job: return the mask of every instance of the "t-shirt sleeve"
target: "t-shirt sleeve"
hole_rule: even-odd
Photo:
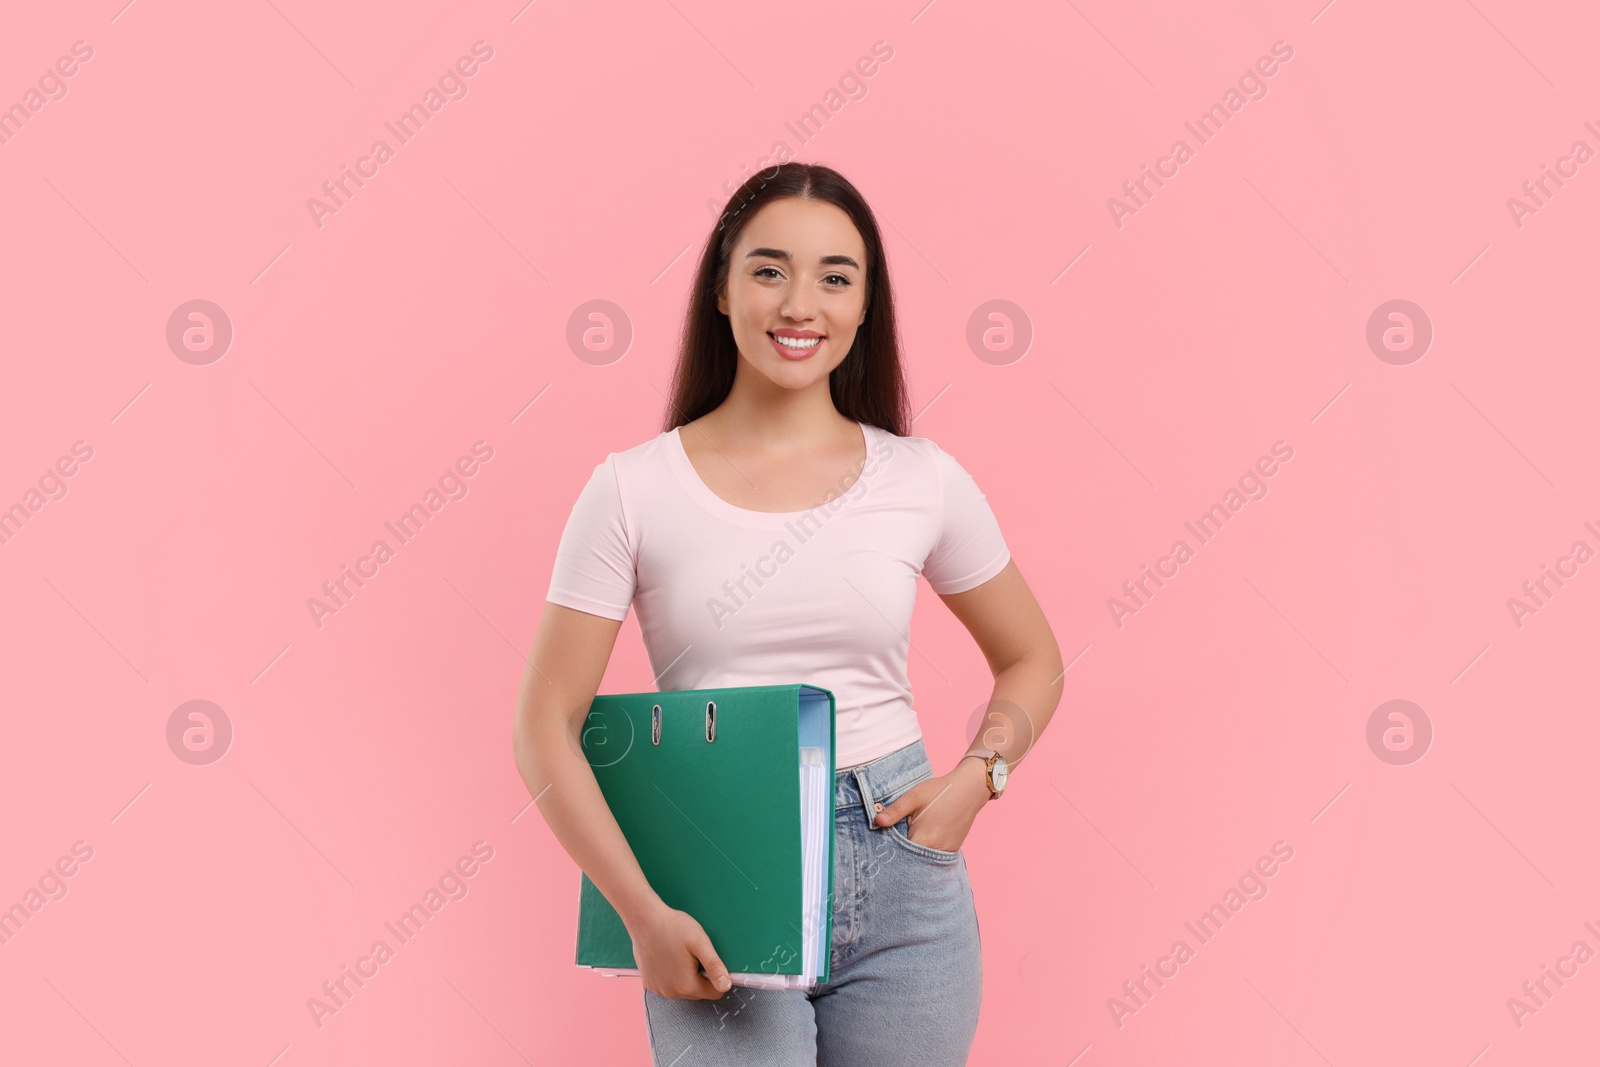
[[[966,591],[984,583],[999,573],[1011,558],[998,523],[984,495],[967,471],[951,456],[935,446],[939,475],[941,506],[941,528],[939,536],[924,564],[923,574],[936,594],[945,595]]]
[[[556,604],[619,621],[625,619],[634,595],[636,576],[634,554],[630,542],[614,455],[610,455],[596,467],[574,504],[558,546],[546,600]]]

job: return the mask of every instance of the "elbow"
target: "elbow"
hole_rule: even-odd
[[[513,718],[511,737],[511,743],[513,758],[518,770],[525,775],[530,769],[533,762],[534,752],[523,717],[520,713]]]
[[[996,673],[997,681],[1001,674],[1011,672],[1014,677],[1029,680],[1030,684],[1042,684],[1045,689],[1059,695],[1064,689],[1064,676],[1066,668],[1061,653],[1054,640],[1050,639],[1026,651],[1004,670]]]
[[[521,704],[513,716],[512,731],[512,747],[517,766],[526,774],[547,765],[552,756],[562,750],[581,752],[579,725],[549,713],[551,709],[531,700]]]
[[[1046,630],[1037,640],[1021,648],[1009,661],[997,666],[994,672],[997,677],[1009,671],[1019,671],[1044,674],[1059,683],[1065,669],[1062,653],[1052,633]]]
[[[513,717],[511,742],[514,758],[519,769],[526,774],[538,764],[543,750],[535,716],[527,705],[521,705]]]

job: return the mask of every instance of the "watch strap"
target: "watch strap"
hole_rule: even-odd
[[[984,748],[972,748],[962,758],[972,757],[984,760],[985,783],[989,790],[991,800],[996,799],[1001,795],[1001,791],[994,788],[993,766],[999,755],[995,750]]]

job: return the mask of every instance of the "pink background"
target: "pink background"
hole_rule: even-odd
[[[1594,13],[1579,3],[1265,4],[842,4],[773,8],[717,3],[216,4],[115,1],[18,6],[0,38],[0,104],[19,101],[79,39],[94,53],[0,148],[4,223],[0,507],[65,486],[0,548],[5,627],[0,905],[21,900],[78,841],[93,854],[0,950],[0,1060],[86,1064],[648,1063],[638,985],[572,966],[578,872],[530,804],[508,741],[518,683],[567,509],[598,459],[656,434],[693,261],[722,200],[775,146],[843,170],[881,215],[901,308],[916,425],[974,473],[1071,661],[1059,715],[965,844],[984,937],[985,997],[972,1064],[1553,1064],[1593,1050],[1600,962],[1591,960],[1519,1028],[1506,1002],[1600,925],[1594,782],[1600,563],[1589,562],[1519,628],[1506,602],[1580,540],[1600,551],[1593,315],[1600,162],[1590,161],[1520,227],[1506,202],[1600,125]],[[971,639],[926,589],[913,628],[912,680],[936,771],[957,758],[990,679]],[[493,851],[453,900],[320,1029],[306,1005],[479,840]],[[480,441],[493,450],[447,507],[319,628],[308,605]],[[1414,701],[1434,731],[1423,759],[1392,765],[1367,745],[1367,719],[1388,699]],[[1365,341],[1369,316],[1396,298],[1420,305],[1435,335],[1420,360],[1385,362]],[[168,744],[168,720],[188,700],[213,701],[234,731],[223,759],[194,766]],[[1280,439],[1295,453],[1209,545],[1184,530]],[[1295,853],[1209,945],[1184,930],[1279,840]],[[165,337],[173,311],[198,298],[223,308],[234,334],[222,358],[179,359]],[[384,129],[480,39],[494,53],[409,144]],[[1208,145],[1185,129],[1280,40],[1294,53]],[[580,358],[567,341],[570,317],[594,299],[616,303],[633,334],[628,349]],[[788,127],[880,41],[893,52],[807,144]],[[320,229],[305,203],[381,137],[397,151]],[[1196,555],[1120,628],[1106,602],[1182,537]],[[1119,1028],[1106,1002],[1183,937],[1196,955]],[[1106,203],[1181,137],[1196,154],[1119,228]],[[1033,342],[978,359],[968,322],[991,299],[1020,307]],[[605,681],[608,692],[651,687],[631,616]],[[44,474],[80,440],[93,452],[58,484]]]

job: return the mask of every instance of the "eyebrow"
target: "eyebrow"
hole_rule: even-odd
[[[748,252],[745,258],[772,258],[784,261],[792,261],[792,257],[788,251],[769,247],[757,247]],[[845,265],[860,269],[859,263],[852,257],[840,254],[834,254],[821,257],[819,263],[826,265]]]

